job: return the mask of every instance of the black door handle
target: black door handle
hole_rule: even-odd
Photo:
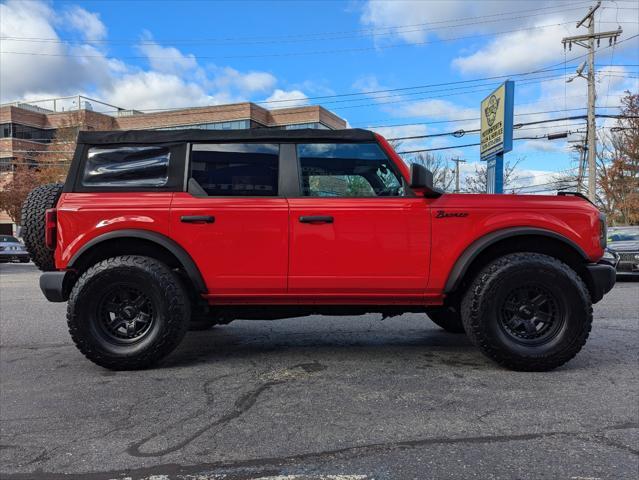
[[[199,215],[188,215],[186,216],[181,216],[180,220],[184,223],[214,223],[215,221],[215,217],[213,216]]]
[[[331,216],[300,216],[299,219],[300,223],[320,224],[329,223],[333,223],[335,219]]]

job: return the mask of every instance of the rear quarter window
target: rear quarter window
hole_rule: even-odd
[[[279,156],[279,144],[226,143],[226,144],[200,144],[194,145],[191,154],[191,177],[208,196],[278,196]]]
[[[86,187],[163,187],[167,185],[169,174],[169,167],[171,152],[169,148],[164,146],[120,146],[116,147],[93,147],[88,150],[87,158],[81,178],[81,184]]]

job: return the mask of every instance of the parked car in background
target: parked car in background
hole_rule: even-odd
[[[15,237],[8,235],[0,235],[0,262],[5,263],[18,261],[22,263],[25,263],[29,262],[29,255],[23,244]]]
[[[608,248],[618,256],[618,260],[616,267],[618,276],[634,276],[639,278],[639,227],[635,226],[629,226],[625,227],[611,227],[608,231]]]

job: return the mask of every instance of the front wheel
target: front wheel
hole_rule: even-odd
[[[189,325],[190,304],[181,282],[167,266],[154,259],[141,256],[121,256],[104,260],[91,267],[82,274],[74,286],[69,298],[67,314],[69,331],[78,349],[90,360],[99,365],[112,370],[131,370],[149,367],[167,355],[180,343]]]
[[[584,283],[574,270],[555,258],[537,253],[514,253],[497,259],[483,269],[474,279],[462,300],[462,319],[468,336],[484,354],[508,368],[523,371],[548,371],[566,363],[578,353],[587,340],[592,325],[592,307],[589,293]]]

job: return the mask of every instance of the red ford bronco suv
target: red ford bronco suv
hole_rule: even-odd
[[[94,363],[110,369],[138,369],[152,365],[174,350],[189,328],[204,328],[238,319],[276,319],[314,314],[351,315],[375,312],[387,316],[411,312],[424,313],[447,332],[465,333],[484,354],[510,369],[546,371],[568,362],[583,347],[591,329],[593,304],[615,285],[615,268],[601,262],[606,241],[605,220],[596,207],[578,195],[538,196],[445,194],[433,187],[432,173],[419,165],[406,166],[383,137],[367,130],[287,130],[260,129],[235,131],[176,130],[172,131],[80,132],[77,149],[65,184],[44,185],[31,192],[23,209],[25,240],[32,259],[43,271],[39,285],[49,301],[68,302],[68,329],[79,350]]]

